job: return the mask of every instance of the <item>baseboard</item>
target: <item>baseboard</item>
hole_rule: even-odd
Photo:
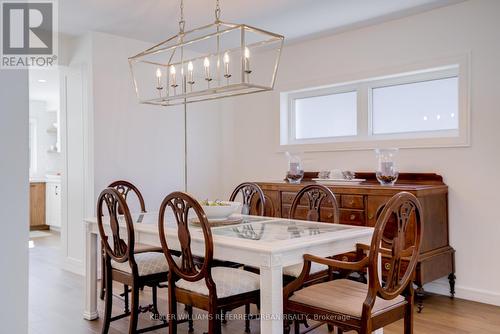
[[[64,259],[63,268],[65,270],[81,276],[84,276],[85,271],[84,268],[84,262],[73,258],[66,258]]]
[[[491,305],[500,306],[500,293],[492,292],[490,291],[456,285],[455,288],[455,297],[458,298],[477,302]],[[441,279],[425,285],[424,288],[426,291],[438,294],[443,295],[449,296],[449,284],[447,279]]]

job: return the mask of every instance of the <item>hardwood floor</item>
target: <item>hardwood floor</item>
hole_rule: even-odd
[[[31,334],[67,334],[100,333],[101,321],[85,321],[82,316],[84,286],[83,277],[61,270],[62,259],[59,252],[59,235],[53,234],[49,237],[33,239],[35,247],[30,249],[30,287],[29,328]],[[443,296],[429,296],[425,301],[425,307],[422,313],[415,316],[414,334],[465,334],[469,333],[496,334],[500,333],[500,307],[493,306],[457,299],[453,300]],[[236,319],[223,326],[223,333],[244,333],[244,321]],[[128,318],[111,323],[110,334],[127,333]],[[402,321],[385,328],[384,333],[389,334],[403,333],[402,328]],[[160,289],[160,310],[164,315],[166,308],[166,289]],[[195,320],[195,333],[201,333],[206,330],[206,320]],[[149,304],[151,299],[148,288],[141,295],[141,304]],[[122,311],[123,303],[115,298],[114,305],[115,315]],[[254,319],[251,323],[252,334],[259,333],[259,321]],[[142,314],[139,326],[150,325],[149,315]],[[324,334],[329,333],[324,325],[310,333],[317,334]],[[187,333],[187,324],[180,324],[178,333]],[[238,318],[244,311],[240,309],[233,312],[232,316]],[[167,328],[150,333],[168,333]],[[204,312],[197,312],[196,316],[203,317]],[[99,306],[102,315],[102,302]],[[119,285],[115,289],[121,289]]]

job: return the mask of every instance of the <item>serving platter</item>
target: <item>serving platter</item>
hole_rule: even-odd
[[[352,179],[329,179],[313,178],[312,180],[316,182],[316,183],[328,185],[346,185],[351,184],[349,185],[355,184],[359,184],[367,180],[365,179],[360,179],[356,178]]]

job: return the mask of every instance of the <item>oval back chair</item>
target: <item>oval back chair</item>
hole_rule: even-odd
[[[137,333],[139,306],[139,290],[146,285],[153,287],[153,304],[147,307],[155,314],[159,315],[157,306],[156,287],[167,280],[168,266],[160,262],[164,259],[162,254],[154,251],[145,251],[138,254],[135,251],[135,239],[133,221],[125,197],[117,189],[110,187],[102,191],[98,198],[97,207],[97,223],[102,246],[104,251],[103,264],[103,281],[105,281],[105,310],[102,333],[107,333],[111,322],[130,315],[129,333]],[[113,280],[124,284],[124,291],[125,309],[123,314],[112,317]],[[166,327],[168,323],[141,329],[140,333]],[[105,211],[109,220],[109,229],[104,227]],[[131,292],[131,306],[129,311],[128,296]],[[121,235],[124,229],[126,235]],[[110,229],[111,233],[107,233]]]
[[[160,241],[170,269],[170,273],[174,275],[178,278],[193,282],[205,278],[210,282],[210,269],[213,259],[213,240],[208,220],[200,204],[188,194],[181,192],[173,192],[164,199],[160,207],[159,218],[159,231]],[[205,245],[205,251],[201,267],[197,265],[191,247],[191,234],[189,228],[190,213],[194,213],[199,223],[203,233]],[[165,236],[165,215],[167,208],[172,210],[177,226],[177,234],[180,246],[181,264],[176,263],[172,250],[169,245]]]
[[[376,224],[375,230],[370,247],[368,259],[369,263],[368,270],[370,291],[376,291],[377,296],[387,300],[391,300],[400,295],[412,280],[417,263],[421,244],[421,239],[423,227],[422,220],[422,210],[421,205],[417,198],[412,194],[407,192],[402,192],[393,196],[387,203],[382,210]],[[378,269],[379,263],[379,259],[383,254],[389,258],[389,271],[384,283],[382,285]],[[405,269],[402,265],[404,258],[408,263]]]
[[[321,212],[321,208],[325,206],[328,202],[332,205],[333,211],[331,217],[325,217],[332,223],[339,223],[339,207],[335,196],[329,188],[319,184],[312,184],[301,189],[294,198],[290,209],[289,218],[292,219],[298,219],[297,209],[303,199],[307,200],[307,207],[306,220],[319,222],[322,217]]]
[[[266,205],[266,199],[264,194],[261,188],[255,183],[250,182],[242,183],[235,188],[230,197],[229,201],[234,201],[240,192],[241,193],[243,204],[241,213],[246,215],[250,214],[252,202],[256,194],[257,197],[256,207],[258,208],[258,215],[263,216],[265,215]]]
[[[141,213],[146,213],[145,201],[141,193],[137,187],[133,184],[128,181],[122,180],[118,180],[111,183],[108,187],[117,190],[120,195],[122,196],[130,210],[129,199],[130,199],[129,194],[132,193],[134,194],[138,201],[139,207]],[[105,280],[104,255],[105,257],[104,245],[102,245],[102,263],[101,268],[102,282],[100,290],[100,297],[103,301],[105,293],[105,289],[104,284]],[[160,248],[140,244],[136,244],[134,251],[136,252],[161,251]],[[128,308],[128,288],[125,284],[124,288],[124,292],[120,295],[124,297],[125,307],[126,311]],[[123,215],[124,213],[122,208],[118,206],[118,214]],[[140,217],[137,222],[141,221]]]
[[[298,313],[310,315],[324,315],[329,324],[337,326],[342,330],[355,330],[361,334],[368,334],[404,317],[404,334],[413,333],[413,309],[414,301],[413,280],[421,245],[423,226],[421,204],[413,194],[406,192],[400,192],[392,197],[383,208],[377,221],[369,248],[369,254],[357,262],[347,262],[305,254],[304,259],[304,267],[298,279],[287,286],[284,293],[287,313]],[[360,271],[368,270],[368,284],[345,279],[339,279],[302,288],[303,282],[307,279],[312,263],[318,263],[345,270]],[[379,273],[380,259],[382,255],[389,259],[390,269],[383,283]],[[390,233],[386,233],[386,228],[395,222],[396,228]],[[408,233],[414,237],[408,238]],[[404,260],[408,265],[402,265]]]
[[[123,263],[127,261],[131,261],[132,270],[135,262],[133,257],[135,240],[134,237],[134,230],[132,220],[129,209],[123,196],[115,188],[107,188],[101,192],[97,202],[97,223],[105,254],[111,259],[119,263]],[[107,235],[103,225],[104,207],[106,207],[109,218],[109,222],[111,231],[111,236]],[[125,234],[126,242],[120,233],[119,215],[123,215],[123,219],[125,223],[127,233]],[[112,239],[112,245],[110,245],[110,236]]]
[[[127,181],[123,180],[119,180],[111,183],[108,187],[110,187],[116,189],[125,200],[127,203],[128,199],[128,196],[130,192],[134,193],[137,198],[138,199],[141,212],[144,213],[146,212],[145,202],[143,197],[141,193],[137,187],[131,183]],[[118,213],[122,214],[124,213],[120,212]]]
[[[188,194],[181,192],[173,192],[166,197],[160,206],[159,221],[159,235],[163,251],[169,265],[168,286],[169,320],[170,333],[176,332],[177,320],[177,303],[182,303],[190,308],[195,307],[209,311],[209,334],[219,334],[221,330],[221,319],[219,315],[226,311],[245,305],[246,318],[245,322],[246,330],[249,330],[249,304],[259,302],[259,275],[239,269],[213,266],[213,240],[208,220],[200,204]],[[177,238],[181,256],[180,260],[176,261],[173,255],[174,251],[167,240],[165,225],[165,217],[167,208],[172,211],[177,227]],[[204,258],[200,260],[193,253],[189,218],[195,218],[201,227],[204,239]]]

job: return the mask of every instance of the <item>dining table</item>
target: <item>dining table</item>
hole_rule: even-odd
[[[218,224],[211,227],[214,247],[213,252],[214,259],[233,262],[252,267],[259,268],[260,276],[260,334],[283,334],[283,268],[289,266],[303,263],[303,254],[310,254],[326,257],[354,251],[357,243],[369,244],[374,230],[372,227],[365,227],[279,218],[241,215],[240,219],[233,219],[237,224],[228,225]],[[93,320],[98,318],[97,299],[98,269],[98,257],[100,246],[97,218],[93,217],[84,220],[86,235],[85,266],[85,296],[84,319]],[[158,219],[158,212],[132,214],[136,243],[160,246]],[[167,213],[165,219],[165,235],[170,248],[179,249],[177,226],[173,213]],[[205,243],[201,228],[195,224],[190,225],[192,253],[203,256]],[[120,224],[122,236],[127,234],[124,219]],[[103,217],[104,228],[110,230],[109,219]],[[377,333],[384,332],[380,329]]]

